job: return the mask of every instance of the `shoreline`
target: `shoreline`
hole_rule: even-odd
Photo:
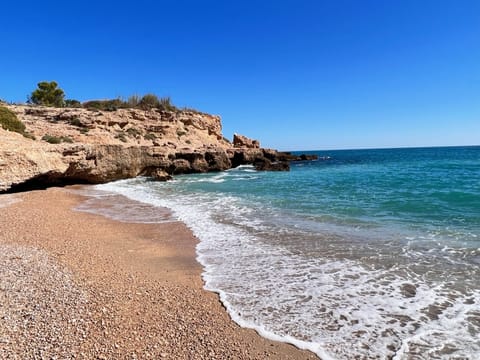
[[[292,345],[269,340],[262,337],[253,330],[242,328],[232,321],[216,294],[203,289],[202,268],[196,259],[195,247],[198,241],[182,222],[173,222],[150,224],[118,222],[104,216],[72,210],[86,198],[62,188],[50,188],[45,190],[14,194],[22,201],[11,202],[2,208],[0,245],[41,253],[41,265],[53,263],[52,271],[63,275],[59,281],[67,280],[69,287],[62,293],[85,293],[86,302],[52,300],[54,304],[45,304],[56,313],[64,305],[66,313],[54,325],[59,327],[55,340],[56,347],[39,354],[39,347],[52,340],[48,338],[51,325],[45,318],[46,338],[41,334],[29,332],[36,323],[35,319],[21,318],[19,313],[9,313],[10,319],[21,321],[17,325],[23,335],[9,329],[5,321],[1,322],[0,337],[9,338],[9,343],[0,343],[0,354],[10,354],[13,358],[37,354],[49,356],[61,353],[62,346],[80,358],[115,359],[119,358],[214,359],[319,359],[314,353],[298,349]],[[35,297],[28,298],[28,289],[23,291],[26,297],[21,307],[28,310],[35,305]],[[5,266],[16,267],[15,263],[24,261],[22,256],[12,255]],[[52,292],[51,284],[39,282],[40,294]],[[9,288],[3,288],[0,299],[12,299]],[[83,315],[72,324],[67,311]],[[24,265],[25,270],[34,263],[27,261]],[[28,345],[22,351],[21,344]],[[81,311],[74,306],[82,306]]]

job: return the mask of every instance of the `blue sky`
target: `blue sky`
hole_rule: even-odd
[[[22,103],[40,80],[56,80],[70,98],[81,100],[122,97],[153,92],[160,96],[171,96],[176,106],[187,106],[222,116],[225,135],[230,138],[235,131],[260,140],[263,146],[286,150],[480,144],[480,1],[407,0],[227,1],[87,1],[78,2],[58,1],[9,1],[2,4],[2,27],[0,37],[3,51],[0,57],[0,99]]]

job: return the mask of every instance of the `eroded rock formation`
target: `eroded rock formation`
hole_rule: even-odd
[[[121,109],[111,112],[79,108],[55,108],[7,105],[26,126],[29,133],[35,136],[36,140],[28,139],[19,134],[0,129],[0,191],[13,190],[19,186],[25,186],[73,183],[100,183],[143,175],[162,180],[170,179],[171,175],[225,170],[239,165],[250,164],[261,170],[289,170],[289,161],[298,159],[294,156],[269,149],[262,149],[258,141],[236,134],[232,143],[223,137],[220,117],[191,111],[172,112],[155,110]]]
[[[256,149],[260,148],[260,144],[258,140],[254,140],[242,135],[238,134],[234,134],[233,139],[233,143],[234,147],[239,148],[252,148]]]

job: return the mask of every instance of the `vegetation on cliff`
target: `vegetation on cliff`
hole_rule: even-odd
[[[175,106],[173,105],[169,97],[164,97],[160,98],[154,94],[147,94],[142,97],[135,95],[130,96],[127,100],[120,99],[122,98],[102,100],[93,100],[82,103],[78,102],[79,107],[107,111],[115,111],[119,109],[136,109],[134,108],[145,110],[157,109],[167,111],[171,111],[175,112],[180,110]],[[69,101],[75,101],[74,99]]]
[[[26,128],[24,124],[18,119],[15,113],[8,109],[0,105],[0,125],[3,129],[19,133],[28,138],[33,138],[33,136],[26,132]]]
[[[23,133],[25,130],[25,125],[20,121],[18,119],[15,113],[14,113],[10,110],[2,106],[0,108],[0,123],[3,129],[16,132],[19,133]]]
[[[114,111],[121,109],[138,109],[147,110],[156,109],[164,111],[168,111],[177,112],[182,111],[173,104],[170,97],[160,97],[151,93],[146,94],[141,97],[137,95],[132,95],[126,100],[121,98],[100,100],[92,100],[83,102],[73,99],[65,99],[65,93],[63,89],[59,88],[57,81],[42,81],[37,84],[37,88],[28,97],[28,103],[32,104],[58,108],[63,107],[93,109],[91,110]],[[199,113],[201,113],[193,109],[187,108],[182,110]]]
[[[160,180],[167,180],[173,175],[224,170],[242,165],[250,164],[261,170],[288,170],[288,162],[299,158],[290,154],[280,153],[274,150],[260,148],[259,142],[237,134],[233,144],[223,137],[220,117],[207,114],[200,114],[187,111],[145,111],[141,109],[119,109],[115,112],[100,111],[81,108],[58,108],[41,106],[9,105],[5,104],[1,112],[2,126],[25,134],[25,126],[39,141],[27,141],[11,131],[2,131],[0,143],[0,191],[15,191],[44,186],[78,183],[100,183],[139,176],[151,176]]]
[[[51,135],[49,134],[45,134],[41,139],[51,144],[58,144],[64,142],[69,143],[73,143],[73,139],[67,136],[59,136],[61,137]]]
[[[53,81],[50,82],[44,81],[37,83],[37,89],[33,91],[29,97],[28,102],[39,105],[58,107],[63,107],[65,104],[64,98],[65,94],[63,90],[59,88],[57,82]]]

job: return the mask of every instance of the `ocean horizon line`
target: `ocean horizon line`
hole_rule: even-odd
[[[443,145],[421,146],[405,146],[383,147],[362,147],[354,148],[356,147],[348,148],[338,148],[316,149],[302,149],[294,150],[290,149],[286,150],[283,149],[278,151],[296,153],[333,151],[347,151],[370,150],[393,150],[416,149],[424,149],[447,148],[471,148],[480,147],[480,144],[472,144],[468,145]]]

